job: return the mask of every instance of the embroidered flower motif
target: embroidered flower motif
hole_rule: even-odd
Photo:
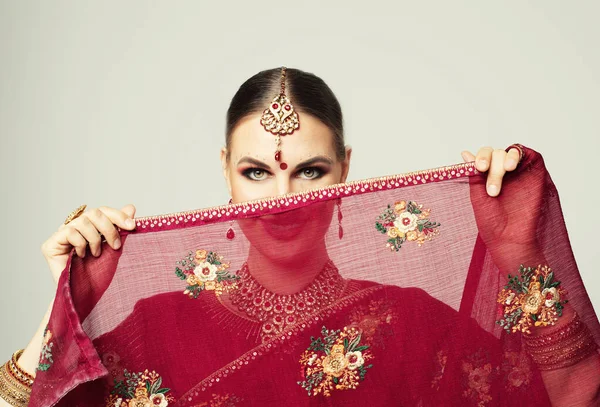
[[[526,294],[523,298],[522,303],[523,301],[522,309],[525,313],[536,314],[540,311],[543,305],[543,298],[541,292],[538,290],[534,290],[530,294]]]
[[[338,378],[344,373],[344,371],[348,365],[348,362],[344,354],[344,345],[334,345],[331,350],[329,355],[324,358],[322,364],[324,373]]]
[[[476,402],[478,407],[483,407],[492,400],[492,398],[489,393],[491,388],[491,376],[493,373],[493,369],[491,363],[487,362],[485,358],[480,351],[472,355],[462,362],[462,369],[465,376],[465,385],[466,389],[463,392],[463,396]]]
[[[400,231],[405,233],[409,231],[413,231],[416,227],[418,218],[415,214],[405,211],[397,216],[393,223],[396,228]]]
[[[503,319],[497,321],[508,333],[520,331],[526,333],[531,333],[530,328],[534,326],[541,326],[554,325],[562,313],[564,306],[569,300],[560,300],[566,296],[566,291],[560,287],[560,281],[554,281],[554,274],[549,267],[540,265],[534,268],[521,265],[519,269],[520,276],[514,276],[508,275],[509,282],[498,294],[497,302],[501,304]]]
[[[346,327],[342,330],[329,330],[324,326],[321,332],[323,337],[313,338],[310,346],[303,354],[300,360],[304,380],[298,382],[307,392],[310,397],[322,394],[327,397],[335,390],[342,390],[355,389],[364,378],[371,365],[365,366],[365,362],[373,358],[368,345],[361,345],[361,332],[354,328]]]
[[[350,317],[350,322],[349,328],[354,328],[361,332],[362,338],[374,345],[379,344],[384,346],[383,336],[393,336],[393,332],[390,328],[391,323],[397,318],[392,301],[380,299],[370,301],[368,305],[361,305],[352,310]]]
[[[124,370],[124,380],[114,380],[115,384],[114,387],[106,401],[106,406],[115,407],[168,407],[170,403],[175,402],[174,397],[168,394],[171,389],[162,387],[162,378],[154,371],[150,372],[147,368],[144,372],[134,373]]]
[[[559,302],[560,296],[558,291],[555,287],[551,287],[549,288],[545,288],[542,292],[541,294],[545,301],[545,306],[548,307],[552,307],[558,300]]]
[[[202,282],[210,281],[214,281],[216,279],[218,267],[217,266],[206,261],[201,261],[199,265],[195,267],[194,271],[194,275]]]
[[[234,287],[239,276],[228,273],[229,263],[223,261],[223,257],[216,254],[203,249],[199,249],[194,252],[190,251],[188,256],[177,262],[175,274],[182,280],[186,281],[187,285],[184,293],[191,298],[197,298],[202,291],[215,291],[215,295],[221,295],[224,291]]]
[[[208,254],[206,250],[202,249],[198,249],[200,250],[196,250],[196,254],[195,258],[199,261],[206,259],[207,255]]]
[[[362,352],[358,351],[353,351],[355,352],[348,352],[345,356],[348,363],[348,369],[352,370],[356,370],[364,364],[364,359],[362,356]]]
[[[430,209],[423,209],[423,205],[419,205],[413,201],[398,201],[393,206],[389,204],[382,214],[378,216],[375,226],[382,234],[387,234],[389,238],[386,245],[391,251],[398,251],[405,241],[413,241],[417,242],[418,246],[422,246],[424,242],[432,239],[439,233],[439,229],[440,224],[429,219]]]
[[[400,201],[395,203],[394,208],[395,213],[399,214],[403,212],[405,210],[406,206],[406,202],[404,201]]]
[[[115,352],[111,350],[99,352],[103,365],[105,366],[115,381],[120,381],[124,380],[123,368],[121,364],[121,359],[119,355]]]
[[[102,354],[101,358],[103,363],[105,367],[109,368],[117,365],[120,361],[120,356],[114,352],[110,351],[103,354]]]
[[[168,405],[168,401],[164,395],[159,393],[155,394],[150,397],[150,402],[152,406],[165,407],[169,406]]]
[[[526,388],[530,383],[532,375],[530,359],[524,351],[519,352],[511,351],[506,351],[504,354],[504,359],[501,370],[504,374],[505,386],[506,390],[510,392],[519,391],[527,391]]]
[[[51,340],[53,336],[47,325],[44,331],[44,336],[40,356],[39,362],[36,371],[47,371],[51,366],[53,364],[52,351],[54,344]]]

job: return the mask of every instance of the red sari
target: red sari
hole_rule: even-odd
[[[106,246],[101,258],[72,259],[60,280],[42,361],[48,368],[37,372],[30,405],[146,407],[151,406],[439,406],[550,406],[549,389],[561,384],[548,382],[523,345],[522,334],[505,329],[499,322],[512,298],[498,302],[499,295],[521,262],[547,261],[568,291],[570,304],[590,331],[594,343],[580,363],[600,360],[595,346],[600,340],[600,327],[573,260],[556,192],[538,153],[525,148],[527,154],[516,173],[506,179],[502,197],[486,198],[483,178],[470,163],[421,172],[338,185],[324,189],[253,202],[138,220],[137,231],[123,234],[123,250],[113,251]],[[289,270],[290,286],[308,270],[314,273],[294,290],[273,283],[282,280],[281,270]],[[514,249],[515,234],[526,243],[532,234],[539,251]],[[524,221],[517,210],[534,204],[534,221]],[[540,199],[531,204],[536,188],[519,193],[525,179],[531,187],[537,179]],[[234,219],[235,239],[228,239],[229,220]],[[555,290],[559,306],[566,293]],[[547,240],[559,231],[563,237]],[[517,235],[509,227],[519,225]]]

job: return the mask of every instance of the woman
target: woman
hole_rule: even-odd
[[[287,76],[282,82],[279,68],[259,73],[244,83],[233,98],[228,111],[226,145],[221,152],[224,176],[234,203],[321,187],[346,181],[352,150],[344,145],[341,109],[334,95],[324,82],[313,75],[296,70],[287,70]],[[93,257],[101,256],[101,239],[103,235],[112,249],[119,250],[121,246],[120,236],[115,225],[124,230],[134,230],[135,207],[128,205],[120,211],[112,208],[101,208],[88,211],[60,229],[41,247],[56,281],[66,264],[73,247],[80,258],[85,257],[88,244]],[[269,241],[265,236],[250,236],[257,230],[250,223],[240,222],[241,229],[256,249],[248,258],[247,265],[254,279],[263,282],[263,287],[273,292],[292,291],[308,285],[323,273],[323,268],[309,262],[291,276],[283,254],[281,259],[266,254],[256,242]],[[261,119],[266,106],[282,84],[300,117],[301,127],[294,129],[292,136],[283,138],[273,156],[273,137]],[[476,161],[478,171],[488,171],[487,190],[490,196],[499,196],[503,174],[516,168],[520,158],[519,148],[513,148],[508,151],[482,148],[476,157],[468,152],[463,152],[464,161]],[[34,372],[39,363],[42,334],[48,319],[49,312],[41,323],[40,329],[18,360],[20,366],[27,372]],[[441,306],[436,310],[447,315],[445,320],[454,322],[436,330],[434,336],[440,336],[452,326],[468,326],[471,322],[458,320],[449,309]],[[599,384],[594,382],[579,391],[582,402],[589,401]],[[235,312],[240,300],[225,293],[221,299],[224,306]],[[98,347],[109,346],[115,331],[95,340]],[[403,296],[416,296],[409,302],[428,304],[430,300],[410,291]],[[405,394],[407,403],[419,399],[427,405],[428,395]],[[577,368],[594,372],[598,365],[597,360],[588,359],[588,364]],[[426,380],[415,374],[412,378],[398,371],[396,380]],[[206,362],[206,375],[224,362],[215,360],[213,366]],[[551,387],[548,391],[553,402],[561,403],[561,393],[554,394]],[[350,402],[353,396],[350,391],[347,396],[336,396],[339,403]],[[325,204],[323,222],[327,222],[333,209]],[[324,274],[335,279],[334,266],[325,261],[325,272],[330,268],[333,274]],[[406,328],[397,324],[394,318],[389,328],[398,331]],[[475,403],[487,403],[486,398],[476,392]],[[475,329],[480,341],[494,341]],[[125,397],[118,397],[118,391],[110,402],[123,403]],[[431,348],[423,347],[423,355],[415,354],[416,360],[431,352]],[[310,392],[315,390],[306,381],[300,386]],[[259,271],[269,268],[269,276],[261,276]],[[309,353],[305,362],[309,366],[314,356]],[[156,399],[158,404],[167,402],[164,396]],[[366,282],[352,282],[364,289]],[[573,372],[570,367],[565,369],[563,376]],[[315,257],[320,260],[327,258],[324,253]],[[189,387],[189,383],[180,383],[181,388]],[[118,359],[127,358],[124,351]],[[131,321],[124,321],[121,330]],[[561,371],[554,371],[550,374],[556,376]],[[384,296],[398,296],[396,292]],[[113,354],[107,350],[108,359]],[[368,305],[366,298],[361,305]],[[540,395],[540,403],[546,400]],[[362,357],[357,350],[356,358]],[[462,342],[466,338],[455,338]],[[207,256],[200,251],[199,256]],[[333,355],[330,361],[335,362]]]

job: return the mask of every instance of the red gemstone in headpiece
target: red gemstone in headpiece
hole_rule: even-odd
[[[284,109],[289,111],[291,108],[291,106],[289,105],[285,105]]]
[[[280,106],[276,103],[275,102],[272,106],[273,109],[277,110],[279,107]]]
[[[281,153],[282,152],[278,151],[275,154],[275,159],[276,161],[280,161]]]

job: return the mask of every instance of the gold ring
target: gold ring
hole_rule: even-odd
[[[64,223],[64,225],[66,225],[81,215],[85,210],[87,206],[86,204],[80,206],[69,214],[65,220]]]
[[[518,163],[520,163],[524,157],[525,154],[524,153],[523,147],[522,145],[518,143],[513,143],[515,144],[512,144],[504,151],[508,152],[513,148],[517,149],[519,153],[519,159]]]

